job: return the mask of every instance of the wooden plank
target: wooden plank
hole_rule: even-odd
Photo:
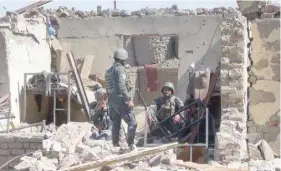
[[[24,13],[25,12],[34,8],[39,7],[52,1],[53,0],[41,0],[43,1],[38,1],[32,4],[25,7],[19,9],[15,11],[15,13],[20,14]]]
[[[88,79],[88,78],[90,74],[94,58],[94,55],[87,55],[84,59],[83,65],[80,73],[82,80],[84,80]]]
[[[78,91],[79,95],[81,99],[83,108],[86,114],[88,121],[90,121],[90,108],[88,99],[84,88],[83,83],[81,79],[80,75],[76,66],[75,63],[74,59],[71,53],[67,53],[67,58],[70,66],[71,66],[75,81]]]
[[[103,159],[103,160],[86,163],[79,165],[67,168],[60,170],[61,171],[84,171],[92,169],[96,169],[104,166],[108,166],[119,162],[128,161],[133,161],[139,158],[139,157],[143,157],[149,155],[155,154],[160,152],[175,148],[179,145],[178,144],[177,142],[173,143],[172,143],[159,146],[158,147],[154,147],[140,151],[136,152],[126,153],[128,154],[119,155],[118,157],[111,159]]]

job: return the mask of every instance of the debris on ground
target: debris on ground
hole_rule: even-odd
[[[144,148],[142,152],[141,148],[138,152],[133,152],[119,155],[120,147],[113,147],[110,140],[98,140],[91,138],[92,135],[96,130],[92,128],[92,124],[83,122],[70,122],[70,123],[61,125],[54,134],[43,141],[43,147],[42,151],[39,150],[35,152],[30,156],[24,156],[20,158],[20,163],[14,166],[14,170],[22,171],[28,169],[34,171],[51,171],[59,169],[61,170],[70,168],[71,167],[91,162],[106,163],[110,161],[119,160],[120,158],[130,158],[130,161],[126,160],[113,164],[115,168],[119,168],[121,170],[189,170],[195,170],[195,169],[180,165],[174,163],[177,162],[176,155],[173,149],[166,149],[165,146],[172,148],[176,145],[169,144],[153,148]],[[156,152],[147,154],[151,149],[156,149]],[[102,167],[102,170],[111,170],[109,167]],[[141,153],[145,154],[143,158]],[[133,157],[138,155],[141,157]],[[158,150],[162,148],[164,150]],[[217,167],[216,165],[211,167]]]

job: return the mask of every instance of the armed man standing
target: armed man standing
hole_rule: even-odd
[[[134,104],[132,100],[131,100],[129,96],[129,92],[131,89],[125,70],[124,63],[128,58],[128,52],[124,49],[117,49],[114,53],[113,57],[115,61],[112,67],[107,70],[105,76],[105,85],[108,95],[109,114],[112,121],[112,142],[114,146],[120,146],[119,141],[120,134],[121,130],[121,118],[126,122],[128,126],[127,135],[127,142],[130,150],[135,150],[136,148],[134,144],[134,140],[136,132],[137,124],[133,111]]]

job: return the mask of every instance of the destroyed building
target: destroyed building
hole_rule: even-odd
[[[68,53],[72,53],[84,84],[86,95],[90,104],[95,101],[94,93],[90,87],[97,84],[102,85],[106,69],[112,65],[113,61],[112,54],[117,48],[122,47],[128,51],[129,57],[127,72],[134,87],[131,96],[134,100],[139,127],[143,126],[144,115],[141,101],[136,91],[138,88],[148,104],[159,95],[160,86],[166,81],[172,81],[176,86],[176,93],[181,99],[185,100],[190,82],[191,65],[196,72],[196,86],[194,94],[200,95],[206,93],[206,86],[202,80],[206,79],[203,73],[209,70],[213,76],[219,68],[220,75],[216,82],[215,88],[210,99],[209,107],[215,119],[216,130],[213,147],[214,156],[213,160],[221,164],[237,168],[253,165],[257,170],[261,167],[270,165],[270,161],[254,162],[262,159],[273,160],[275,155],[280,156],[280,21],[280,7],[260,1],[247,2],[237,1],[239,9],[221,7],[212,9],[182,10],[176,8],[158,9],[144,9],[130,13],[128,11],[108,10],[86,12],[62,7],[56,10],[49,10],[39,9],[28,11],[20,15],[11,14],[3,18],[0,27],[1,59],[0,86],[1,108],[4,112],[12,114],[14,118],[0,120],[2,132],[11,129],[9,120],[16,128],[25,123],[31,124],[40,122],[45,119],[52,121],[54,107],[69,109],[69,120],[75,122],[87,122],[87,115],[83,110],[82,99],[78,92],[78,88],[71,79],[69,86],[67,76],[60,76],[63,83],[58,85],[65,89],[58,97],[45,91],[40,93],[40,105],[35,101],[39,93],[29,88],[40,83],[32,83],[33,73],[46,75],[51,72],[60,73],[67,73],[72,69],[67,58]],[[13,157],[39,149],[44,147],[42,133],[36,133],[28,135],[24,130],[21,137],[19,133],[1,133],[0,166]],[[78,143],[72,146],[79,154],[95,156],[96,151],[92,151]],[[261,143],[268,150],[267,157],[261,156],[253,146],[260,140],[266,140]],[[67,122],[67,112],[57,111],[57,126]],[[57,32],[57,37],[50,37],[47,32],[48,19]],[[80,141],[89,129],[89,125],[77,126],[81,131]],[[12,168],[19,162],[14,162],[6,166],[7,170]],[[249,162],[246,166],[241,164],[253,157],[254,161]],[[149,65],[152,69],[154,74],[149,75],[147,69]],[[70,129],[71,126],[62,125],[61,129]],[[157,83],[150,83],[151,79],[157,80]],[[48,77],[43,77],[44,82]]]

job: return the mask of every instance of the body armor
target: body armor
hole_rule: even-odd
[[[114,90],[114,85],[113,81],[114,81],[112,72],[113,68],[112,66],[111,68],[106,71],[105,78],[105,88],[108,94],[112,93]]]
[[[160,120],[163,120],[167,118],[168,117],[169,117],[175,113],[175,96],[172,96],[170,99],[165,102],[164,103],[161,107],[157,116]]]

